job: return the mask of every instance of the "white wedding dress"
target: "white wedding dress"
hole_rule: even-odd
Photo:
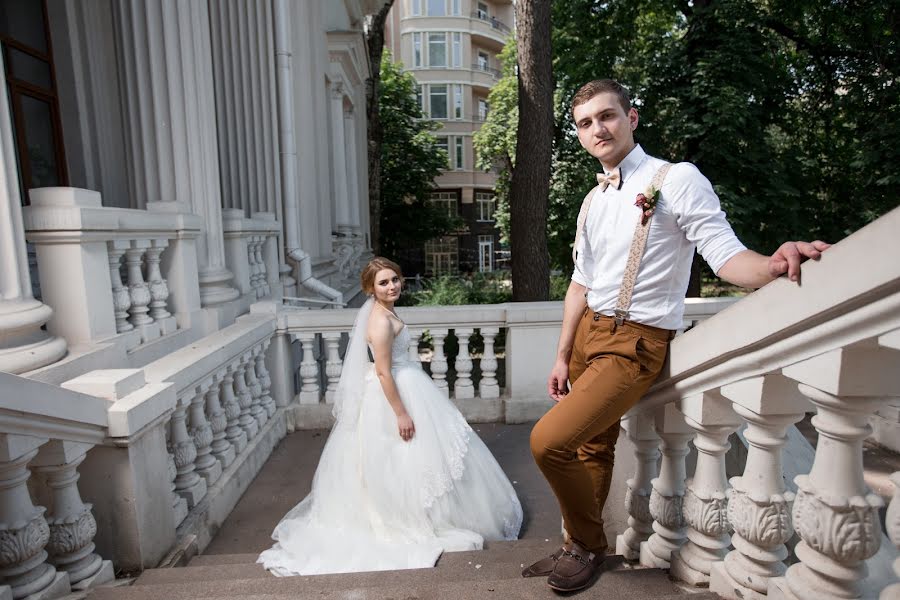
[[[367,359],[360,362],[358,378],[363,381],[348,384],[343,372],[338,392],[356,389],[362,398],[346,397],[335,411],[337,420],[322,453],[310,494],[283,518],[272,535],[276,543],[257,558],[274,575],[300,575],[432,567],[442,552],[481,549],[484,540],[516,540],[522,521],[522,510],[514,488],[486,446],[449,399],[445,398],[418,363],[408,358],[409,334],[405,325],[392,343],[392,372],[403,403],[415,424],[415,436],[407,443],[399,437],[397,420]],[[368,313],[356,323],[350,344],[359,343]],[[371,309],[371,299],[361,312]]]

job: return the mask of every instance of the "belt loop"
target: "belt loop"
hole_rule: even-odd
[[[610,334],[615,334],[615,333],[617,329],[617,323],[615,319],[611,319],[610,322]]]

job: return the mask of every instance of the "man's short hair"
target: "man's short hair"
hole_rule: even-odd
[[[573,97],[572,102],[572,112],[579,105],[587,102],[596,96],[602,93],[612,93],[616,95],[626,114],[631,108],[631,103],[628,90],[616,81],[609,79],[600,79],[588,82],[579,88]]]

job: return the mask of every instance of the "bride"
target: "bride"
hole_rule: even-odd
[[[481,549],[484,541],[516,539],[522,522],[522,510],[515,491],[493,456],[449,399],[441,393],[418,363],[408,357],[409,331],[394,311],[403,283],[400,266],[386,259],[376,257],[368,263],[361,273],[362,290],[371,297],[360,310],[352,329],[334,405],[335,423],[320,460],[309,495],[283,517],[272,536],[276,543],[257,558],[267,569],[280,576],[432,567],[442,552]],[[374,365],[367,360],[366,343],[374,357]]]

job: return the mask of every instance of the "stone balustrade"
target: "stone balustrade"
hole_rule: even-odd
[[[223,209],[223,225],[226,263],[229,269],[234,275],[234,283],[244,298],[251,303],[264,298],[281,298],[282,292],[280,280],[279,239],[281,228],[273,212],[257,212],[246,218],[243,209]]]

